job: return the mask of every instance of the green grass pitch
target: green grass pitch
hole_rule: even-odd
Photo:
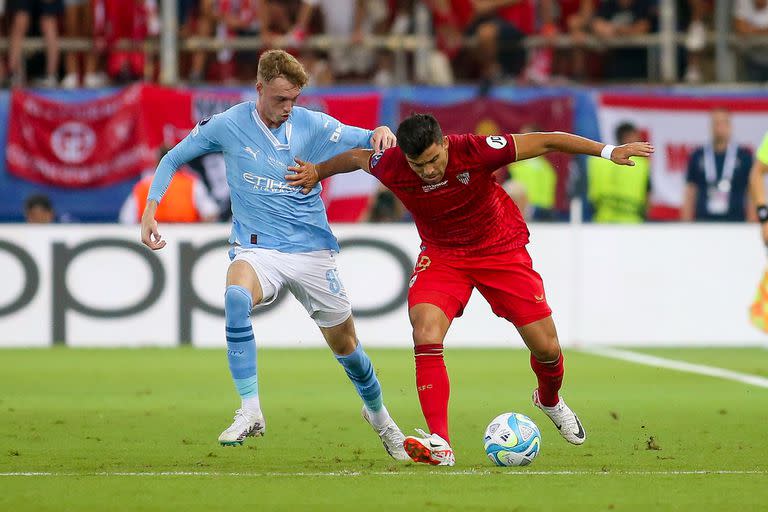
[[[222,448],[215,441],[239,403],[228,375],[224,350],[174,349],[101,350],[50,349],[0,350],[0,511],[200,510],[467,511],[733,510],[741,512],[768,509],[768,390],[742,383],[617,361],[575,351],[566,352],[566,379],[562,394],[581,418],[589,436],[585,446],[567,445],[547,418],[529,403],[535,379],[529,368],[527,352],[516,350],[461,350],[448,348],[446,358],[452,381],[450,419],[457,464],[454,468],[438,468],[391,461],[360,414],[359,398],[328,350],[259,350],[260,387],[267,424],[267,437],[248,440],[244,447]],[[495,415],[514,410],[530,416],[542,430],[542,452],[528,468],[494,468],[486,458],[482,446],[483,429]],[[404,431],[424,426],[414,389],[411,350],[371,350],[389,408]],[[647,351],[657,355],[766,376],[768,351],[760,349]]]

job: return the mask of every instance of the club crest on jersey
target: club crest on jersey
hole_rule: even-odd
[[[504,148],[507,144],[507,140],[504,136],[496,135],[491,135],[486,138],[487,144],[492,148],[496,149],[500,149]]]
[[[464,172],[457,175],[457,177],[458,181],[467,186],[470,179],[470,175],[469,172]]]

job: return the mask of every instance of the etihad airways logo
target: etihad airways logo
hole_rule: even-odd
[[[253,189],[266,192],[284,194],[297,192],[299,188],[288,185],[290,184],[269,178],[260,176],[247,172],[242,174],[243,179],[248,183],[253,185]]]
[[[435,184],[433,184],[423,185],[422,187],[424,192],[429,192],[441,187],[447,185],[448,181],[449,180],[444,180],[440,182]]]

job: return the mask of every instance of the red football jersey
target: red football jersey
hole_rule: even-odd
[[[526,223],[516,205],[494,178],[493,171],[516,160],[516,149],[512,135],[483,136],[465,134],[449,135],[448,162],[443,180],[435,184],[427,184],[410,168],[403,152],[398,146],[372,155],[369,164],[370,172],[393,192],[412,214],[424,246],[433,251],[448,252],[458,256],[495,254],[522,247],[528,243],[529,234]]]

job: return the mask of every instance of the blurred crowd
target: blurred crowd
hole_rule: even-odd
[[[734,142],[731,113],[722,107],[710,112],[710,142],[693,150],[688,159],[683,202],[677,215],[662,220],[721,222],[757,221],[757,216],[749,195],[750,174],[755,158],[752,149]],[[652,189],[651,159],[635,157],[633,167],[620,165],[600,157],[588,157],[582,190],[571,190],[573,196],[585,199],[585,217],[593,222],[631,224],[655,220],[648,216]],[[227,221],[231,219],[230,196],[222,153],[211,153],[192,160],[176,173],[156,214],[156,220],[165,223],[181,223]],[[495,178],[516,204],[527,221],[547,222],[568,220],[567,213],[556,207],[557,172],[546,156],[539,156],[511,164],[496,171]],[[356,220],[360,222],[408,222],[412,220],[409,213],[393,193],[380,185],[370,196]],[[152,169],[148,169],[124,200],[117,221],[126,224],[139,224],[152,180]],[[77,222],[65,214],[57,215],[49,198],[44,195],[35,194],[26,199],[25,218],[29,223]],[[643,134],[630,120],[619,124],[615,131],[615,140],[606,142],[621,145],[644,140]],[[539,129],[534,125],[525,125],[520,133],[534,132]]]
[[[651,34],[659,30],[659,0],[186,0],[184,0],[176,0],[180,39],[208,38],[223,41],[246,37],[259,38],[263,47],[281,46],[292,49],[308,68],[314,86],[353,81],[390,85],[395,79],[395,58],[390,48],[365,44],[373,36],[405,36],[419,32],[421,27],[434,37],[434,46],[419,60],[410,53],[405,63],[409,80],[443,85],[467,81],[491,84],[509,80],[542,83],[560,80],[589,81],[644,81],[649,73],[648,62],[661,58],[646,47],[602,48],[586,42],[613,41],[626,36]],[[161,30],[159,7],[162,0],[0,0],[0,38],[8,39],[7,50],[0,60],[0,84],[9,85],[33,84],[48,87],[96,87],[139,80],[155,80],[158,75],[157,53],[143,51],[142,42],[157,38]],[[713,29],[715,0],[675,0],[678,32],[685,35],[679,48],[680,78],[694,84],[714,77],[712,51],[707,36]],[[241,83],[254,78],[259,49],[245,50],[187,50],[180,54],[180,79],[187,83]],[[733,34],[768,35],[768,0],[731,0]],[[742,53],[741,79],[768,82],[768,49],[754,45]],[[43,37],[46,51],[26,58],[21,43],[29,36]],[[62,36],[86,42],[83,51],[61,51]],[[322,50],[305,42],[314,35],[328,36],[337,43]],[[553,44],[557,35],[570,36],[570,43],[564,47]],[[528,49],[523,42],[538,35],[540,44]]]

